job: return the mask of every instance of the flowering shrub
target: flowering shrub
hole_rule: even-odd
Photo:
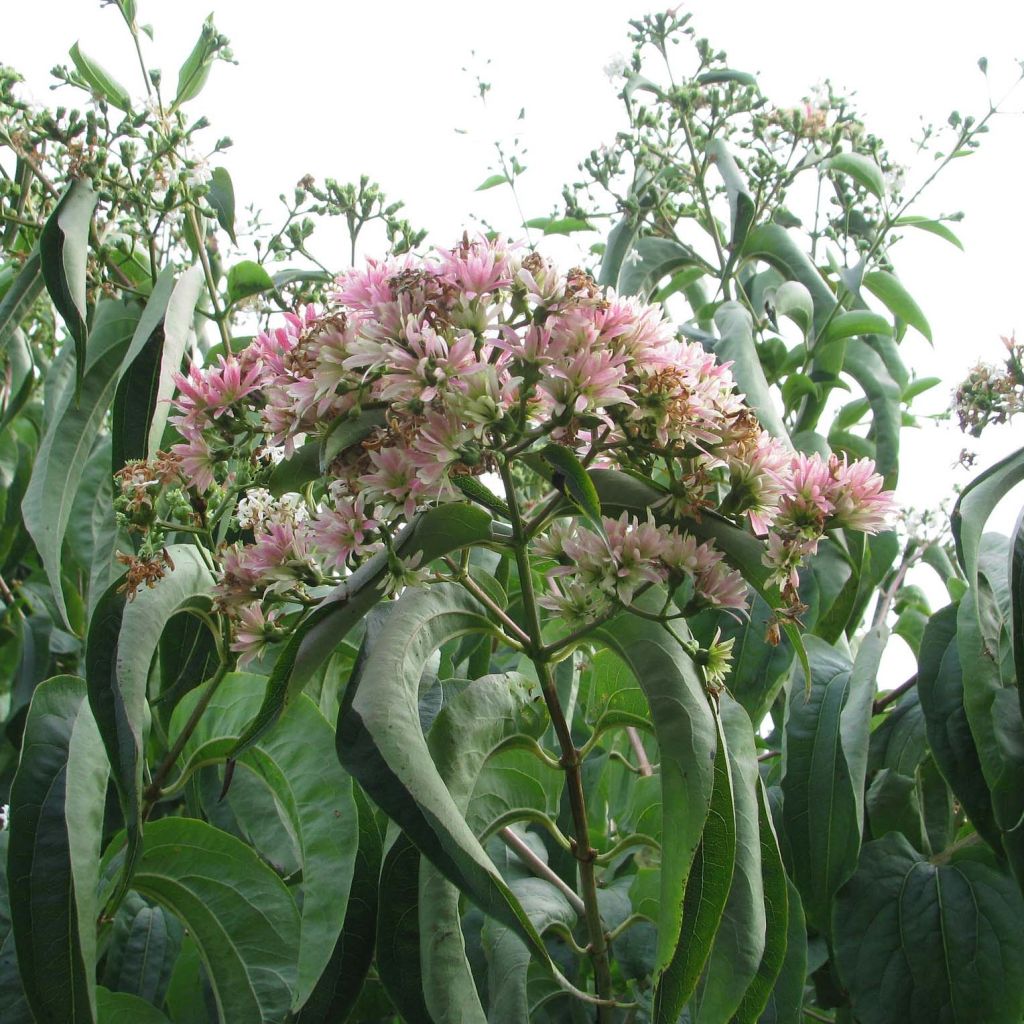
[[[921,191],[831,88],[795,107],[776,107],[675,11],[631,22],[632,57],[612,65],[628,118],[613,147],[593,151],[556,215],[523,225],[554,234],[614,226],[565,274],[537,249],[489,235],[430,252],[375,185],[301,179],[273,234],[257,215],[236,224],[234,187],[188,108],[229,46],[208,18],[171,91],[146,61],[134,0],[116,0],[147,94],[138,98],[75,45],[58,80],[84,93],[86,110],[40,111],[18,100],[16,75],[0,72],[0,806],[0,1014],[5,1024],[166,1019],[181,1024],[523,1024],[749,1024],[819,1019],[886,1024],[952,1019],[1019,1024],[1024,1010],[1021,682],[1024,678],[1024,526],[1009,540],[984,531],[991,508],[1024,474],[1020,451],[977,476],[947,512],[894,513],[900,437],[917,395],[936,383],[903,365],[902,334],[931,327],[894,272],[893,249],[906,227],[956,241],[947,221],[906,214]],[[1019,405],[1021,347],[1011,340],[1006,375],[979,368],[959,391],[958,412],[968,430],[1010,417]],[[391,255],[335,276],[309,250],[318,217],[343,216],[352,240],[376,221]],[[952,116],[938,169],[976,146],[996,107],[977,120]],[[889,690],[882,659],[894,634],[918,661],[913,677]],[[501,169],[484,187],[513,186],[525,166],[499,146]],[[951,603],[934,613],[916,574],[936,572]],[[664,69],[674,42],[690,38],[690,66]]]

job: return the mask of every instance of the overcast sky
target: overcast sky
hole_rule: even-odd
[[[491,170],[494,140],[519,136],[528,152],[520,193],[526,218],[548,214],[581,158],[624,124],[619,103],[604,68],[614,56],[629,53],[627,20],[653,8],[642,3],[519,0],[513,4],[394,1],[363,4],[307,0],[267,6],[247,0],[139,0],[139,22],[153,24],[155,40],[146,54],[171,83],[212,6],[218,28],[231,38],[238,67],[218,65],[195,107],[214,122],[210,137],[228,133],[236,144],[223,161],[232,173],[239,203],[269,207],[304,174],[350,181],[365,172],[406,205],[412,223],[429,229],[432,243],[449,244],[477,214],[514,236],[519,220],[508,189],[473,192]],[[1024,4],[990,0],[963,3],[865,0],[852,4],[700,0],[690,5],[696,30],[729,53],[731,66],[758,73],[761,87],[777,106],[792,106],[823,78],[854,91],[868,128],[886,139],[895,155],[909,160],[921,120],[943,123],[951,109],[984,114],[990,93],[1001,96],[1024,54]],[[929,235],[907,240],[897,251],[897,271],[930,317],[935,349],[910,332],[904,346],[906,360],[923,375],[943,374],[951,385],[930,393],[930,410],[947,407],[951,386],[977,359],[999,360],[999,336],[1024,327],[1024,189],[1024,89],[1013,96],[977,155],[954,163],[914,211],[933,215],[962,209],[966,219],[957,226],[966,254]],[[143,92],[130,42],[117,13],[88,0],[40,0],[35,4],[6,5],[0,59],[23,73],[31,96],[49,103],[48,71],[76,40],[136,94]],[[909,504],[932,505],[968,476],[951,467],[965,440],[953,431],[929,428],[906,435],[900,495]],[[1018,427],[993,430],[982,449],[981,465],[1022,443]],[[474,70],[492,85],[485,107],[474,93]],[[982,54],[990,60],[988,85],[976,67]],[[928,174],[928,158],[910,174],[911,181]],[[998,519],[1005,531],[1014,518],[1007,507]]]

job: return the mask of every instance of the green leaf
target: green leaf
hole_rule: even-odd
[[[33,539],[49,578],[60,613],[68,624],[68,614],[60,582],[62,546],[76,492],[83,475],[88,457],[105,417],[115,390],[118,369],[138,319],[138,311],[119,302],[106,301],[97,308],[90,346],[90,359],[77,400],[70,393],[64,393],[43,437],[22,507],[25,525]]]
[[[481,183],[475,190],[480,191],[488,190],[497,186],[509,183],[508,177],[504,173],[500,174],[495,174],[490,176]]]
[[[170,1020],[151,1003],[135,995],[123,992],[112,992],[101,986],[97,990],[98,1024],[170,1024]]]
[[[126,89],[100,64],[82,52],[77,41],[68,52],[78,72],[93,92],[99,95],[111,105],[126,113],[131,113],[130,97]]]
[[[305,443],[290,456],[274,467],[267,484],[268,488],[276,498],[286,493],[300,492],[312,481],[320,478],[323,474],[320,467],[321,451],[321,441],[312,440]]]
[[[378,976],[392,1002],[407,1024],[434,1024],[424,1001],[422,969],[420,959],[420,927],[418,910],[421,855],[408,835],[398,831],[385,854],[380,874],[380,891],[384,898],[378,900],[375,930],[377,943],[375,961]]]
[[[716,715],[717,743],[714,765],[714,785],[708,814],[699,846],[693,859],[692,870],[687,878],[680,943],[663,973],[655,975],[655,983],[653,1024],[675,1024],[684,1006],[693,994],[711,950],[728,899],[735,860],[737,839],[731,775],[725,741],[720,722]]]
[[[697,83],[701,85],[734,84],[745,86],[756,86],[757,82],[756,77],[752,74],[732,69],[723,68],[704,72],[696,76]]]
[[[881,169],[875,161],[862,154],[850,152],[836,154],[822,163],[823,168],[848,176],[879,199],[884,199],[886,192],[885,181]]]
[[[806,926],[799,893],[788,877],[785,881],[789,912],[785,941],[785,954],[781,970],[758,1024],[805,1024],[802,1011],[807,973],[808,949]]]
[[[235,195],[232,180],[228,171],[222,167],[213,168],[206,199],[215,212],[218,223],[225,231],[233,243],[237,245],[237,240],[235,232]]]
[[[737,163],[725,141],[720,138],[715,138],[708,144],[708,154],[710,162],[715,165],[722,177],[725,184],[730,207],[731,219],[730,247],[733,251],[730,257],[730,264],[735,259],[747,236],[755,214],[755,203]]]
[[[730,1020],[739,1009],[748,988],[759,972],[765,950],[767,920],[763,882],[762,847],[763,838],[758,805],[761,787],[752,725],[744,709],[726,693],[720,695],[720,713],[732,784],[732,803],[735,822],[735,864],[728,896],[701,984],[691,1003],[691,1014],[694,1024],[712,1024]],[[705,866],[722,871],[719,861],[708,858],[709,850],[704,850]],[[765,999],[770,988],[772,977],[765,990]]]
[[[0,299],[0,357],[7,350],[15,330],[21,325],[43,288],[44,283],[39,248],[35,247],[22,265],[17,276]]]
[[[639,231],[639,223],[634,217],[627,215],[614,226],[609,234],[602,259],[598,282],[599,287],[617,287],[624,262],[632,247]]]
[[[818,343],[825,345],[848,338],[866,335],[891,335],[893,329],[886,317],[868,310],[852,310],[837,314],[829,323]]]
[[[274,289],[274,283],[268,272],[260,264],[250,260],[244,260],[232,266],[229,270],[227,276],[228,299],[230,304],[234,304],[247,297]]]
[[[638,240],[629,255],[623,258],[617,280],[616,289],[620,295],[636,295],[648,300],[662,279],[682,267],[692,267],[698,260],[693,249],[673,239],[654,237],[645,237]]]
[[[863,285],[873,294],[895,315],[917,330],[930,342],[933,338],[930,325],[917,303],[897,278],[887,271],[875,270],[864,274]]]
[[[130,841],[122,886],[128,885],[142,829],[143,735],[148,712],[147,689],[150,667],[166,624],[173,615],[195,598],[208,595],[214,580],[195,546],[173,544],[167,550],[175,567],[153,589],[143,588],[130,603],[113,583],[98,603],[89,628],[86,655],[86,675],[89,699],[110,763]]]
[[[899,444],[901,424],[901,388],[891,375],[880,356],[863,340],[852,340],[847,347],[843,369],[853,377],[864,391],[872,411],[872,424],[869,436],[874,442],[876,469],[884,478],[886,487],[892,488],[896,484],[899,466]]]
[[[35,1024],[35,1020],[29,1008],[18,968],[14,935],[11,927],[7,869],[10,832],[4,829],[0,834],[0,926],[0,1004],[3,1008],[10,1024]]]
[[[220,1019],[244,1021],[281,1021],[289,1010],[296,978],[296,955],[299,944],[299,915],[292,897],[282,881],[245,843],[199,819],[166,818],[148,823],[143,850],[131,885],[141,894],[165,907],[178,917],[196,943],[211,983]]]
[[[293,1010],[302,1007],[324,970],[343,926],[358,841],[357,809],[352,796],[352,784],[333,756],[333,731],[308,696],[300,695],[277,725],[242,755],[235,770],[250,770],[268,784],[283,812],[298,849],[302,873],[301,929]],[[247,673],[231,673],[223,680],[183,750],[183,767],[175,788],[201,766],[223,762],[262,703],[265,678]],[[172,716],[168,737],[178,737],[201,699],[201,691],[193,690],[183,697]]]
[[[688,878],[706,823],[715,783],[714,758],[718,745],[716,723],[708,703],[700,675],[676,637],[659,624],[625,614],[599,630],[596,635],[626,663],[647,697],[660,751],[663,816],[663,838],[661,864],[661,897],[658,909],[658,946],[654,981],[659,985],[690,938],[683,930],[684,903]],[[690,993],[678,984],[673,971],[672,992],[664,995],[666,1014],[677,1001],[676,1017]]]
[[[912,226],[936,235],[946,240],[963,251],[964,247],[961,241],[949,227],[940,221],[917,215],[906,215],[895,220],[895,226]]]
[[[540,453],[541,457],[555,472],[554,484],[557,489],[563,492],[596,532],[604,534],[601,505],[594,485],[581,463],[571,450],[558,444],[548,444]]]
[[[36,385],[35,367],[32,349],[23,331],[15,327],[11,334],[8,350],[6,375],[9,383],[6,401],[0,404],[2,411],[0,415],[0,434],[2,434],[27,403]],[[0,341],[0,352],[3,347]]]
[[[355,418],[340,417],[333,421],[320,441],[319,458],[320,473],[326,473],[332,462],[340,455],[368,436],[375,429],[385,423],[386,417],[384,411],[379,409],[362,410]]]
[[[202,268],[198,264],[186,271],[176,283],[173,268],[169,267],[162,272],[143,311],[120,369],[112,410],[113,467],[115,471],[132,459],[145,459],[153,456],[159,448],[170,409],[169,401],[174,391],[172,374],[178,371],[192,330],[192,317],[203,286]]]
[[[341,762],[371,798],[414,841],[424,856],[484,911],[519,931],[544,963],[551,963],[543,943],[467,824],[435,767],[422,734],[418,708],[418,687],[427,659],[446,642],[471,633],[491,633],[494,628],[479,604],[455,584],[441,584],[426,590],[410,590],[398,601],[357,674],[348,682],[338,722],[337,749]]]
[[[299,1014],[296,1024],[330,1024],[344,1020],[356,1002],[373,959],[376,934],[382,855],[382,836],[373,811],[359,787],[354,786],[353,794],[358,813],[359,841],[343,929],[336,942],[329,961],[316,985]],[[394,895],[388,890],[388,901]]]
[[[192,50],[180,68],[176,93],[171,107],[172,111],[197,96],[207,81],[211,67],[221,46],[222,40],[213,23],[212,13],[203,23],[199,36]]]
[[[513,931],[487,918],[482,928],[482,942],[487,961],[488,1024],[518,1024],[531,1019],[530,953],[528,948]],[[571,928],[577,923],[577,914],[560,891],[552,884],[531,875],[510,858],[510,869],[505,872],[514,893],[540,934],[556,923]],[[542,860],[546,860],[546,852],[542,841],[527,834],[524,838]]]
[[[1024,510],[1021,511],[1015,525],[1010,543],[1009,576],[1010,597],[1009,624],[1012,642],[1015,680],[1022,709],[1024,712]]]
[[[73,676],[57,676],[39,685],[34,693],[23,736],[21,760],[10,790],[11,830],[7,862],[13,932],[24,991],[36,1020],[56,1024],[91,1023],[95,1017],[95,974],[98,865],[108,764],[89,708],[84,681]]]
[[[784,316],[792,320],[800,328],[806,339],[813,326],[813,301],[810,293],[806,286],[797,281],[786,281],[776,289],[773,301],[776,316]]]
[[[800,281],[809,291],[814,305],[814,319],[815,335],[819,334],[837,302],[831,289],[816,267],[786,229],[777,224],[768,223],[759,225],[750,231],[742,247],[742,258],[747,259],[759,259],[772,266],[790,280]]]
[[[53,303],[62,317],[73,340],[76,359],[76,379],[78,387],[82,385],[87,363],[86,347],[89,330],[87,322],[86,272],[92,216],[99,196],[84,179],[74,179],[63,194],[44,225],[39,240],[42,276]]]
[[[471,683],[443,707],[430,729],[427,744],[436,769],[459,813],[465,818],[485,763],[511,738],[522,732],[539,732],[547,723],[536,711],[530,698],[531,682],[516,673],[483,676]],[[435,1023],[486,1021],[466,956],[460,923],[459,890],[426,860],[420,864],[418,905],[419,919],[420,958],[423,969],[423,994],[429,1015]],[[387,632],[376,640],[378,645],[386,641]],[[368,649],[367,658],[372,661],[375,649]],[[528,960],[530,951],[521,946]]]
[[[771,1000],[778,980],[785,969],[789,941],[788,932],[791,920],[799,915],[800,938],[805,942],[802,913],[799,909],[798,898],[791,902],[787,890],[791,885],[787,879],[763,784],[758,780],[756,788],[765,919],[765,942],[763,954],[754,977],[745,992],[733,1019],[736,1024],[755,1024]]]
[[[976,584],[978,553],[985,525],[992,511],[1005,494],[1024,478],[1024,447],[1004,458],[973,478],[960,494],[950,518],[951,529],[956,547],[957,557],[971,587]]]
[[[388,571],[387,554],[382,552],[365,563],[325,598],[294,632],[275,663],[262,707],[239,742],[234,757],[273,724],[316,669],[334,650],[349,631],[382,597],[380,586]],[[426,511],[395,539],[395,550],[403,557],[410,557],[417,551],[422,553],[422,563],[426,564],[453,551],[491,540],[491,517],[481,509],[468,505],[451,503]]]
[[[127,993],[155,1006],[162,1005],[182,943],[183,933],[179,921],[162,908],[149,905],[135,893],[129,893],[119,909],[115,918],[101,982],[106,988],[114,992]],[[102,993],[100,989],[100,1019],[103,1021]]]
[[[922,858],[898,832],[865,845],[858,870],[836,900],[834,929],[836,966],[850,996],[855,1017],[864,1024],[931,1024],[936,1021],[1017,1024],[1024,1009],[1024,938],[1019,927],[1024,904],[1013,880],[983,861],[965,855],[937,865]]]
[[[876,628],[864,638],[854,664],[839,651],[814,636],[805,638],[812,671],[809,688],[801,671],[794,672],[788,695],[783,748],[783,811],[786,834],[791,853],[791,876],[799,889],[809,924],[823,932],[829,927],[833,895],[855,870],[863,822],[863,795],[872,700],[875,690],[875,675],[885,638]]]
[[[918,655],[918,693],[932,755],[940,771],[977,831],[995,848],[999,849],[999,831],[995,823],[991,795],[982,772],[978,750],[969,725],[964,704],[964,684],[957,638],[957,607],[950,605],[933,614],[925,630]]]
[[[524,225],[529,228],[535,228],[543,230],[544,235],[567,235],[575,232],[596,230],[589,222],[583,219],[568,217],[564,218],[547,217],[531,219]]]

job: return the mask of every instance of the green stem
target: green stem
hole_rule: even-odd
[[[540,618],[527,547],[528,540],[507,461],[501,460],[500,471],[510,512],[515,555],[526,622],[530,643],[526,650],[535,667],[545,701],[562,754],[561,759],[574,826],[573,852],[577,862],[597,995],[602,1000],[612,1000],[612,985],[607,943],[598,905],[595,865],[597,851],[591,846],[582,777],[580,752],[575,745],[559,699],[557,689],[543,643]],[[598,1005],[598,1024],[612,1024],[611,1007]]]
[[[199,256],[203,270],[207,288],[226,354],[231,353],[230,336],[223,309],[221,309],[215,281],[206,248],[204,236],[193,206],[187,205],[187,215],[190,225],[195,236]]]

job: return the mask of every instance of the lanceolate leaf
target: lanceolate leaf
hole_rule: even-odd
[[[895,832],[865,846],[857,872],[835,900],[835,963],[850,995],[855,1017],[864,1024],[930,1024],[938,1020],[962,1024],[984,1021],[988,1024],[1017,1024],[1024,1009],[1024,938],[1019,927],[1024,904],[1014,880],[981,859],[965,854],[938,865],[923,859],[900,833]]]
[[[336,942],[328,964],[297,1018],[297,1024],[333,1024],[337,1021],[343,1021],[357,1000],[373,958],[376,930],[383,840],[374,811],[357,785],[353,792],[358,815],[359,841],[343,929]],[[385,895],[389,901],[393,894],[389,891]]]
[[[895,315],[918,330],[928,341],[932,340],[931,328],[919,306],[899,280],[892,274],[886,271],[876,270],[864,274],[863,285],[871,292]]]
[[[514,928],[528,941],[543,963],[550,963],[544,944],[467,824],[434,765],[422,734],[418,709],[418,685],[428,658],[445,643],[470,633],[488,633],[494,630],[482,607],[456,584],[439,584],[427,590],[410,591],[401,598],[362,664],[362,669],[349,682],[339,717],[337,743],[338,757],[372,799],[414,841],[423,855],[486,913]]]
[[[637,241],[631,254],[625,260],[619,272],[617,290],[620,295],[638,295],[647,301],[664,277],[683,267],[695,265],[698,258],[691,248],[673,239],[654,237],[645,237]]]
[[[813,677],[808,691],[801,672],[794,672],[788,700],[784,739],[783,812],[792,859],[792,877],[801,893],[808,921],[821,932],[829,927],[832,896],[855,870],[863,820],[863,792],[868,742],[871,704],[875,690],[875,673],[885,638],[876,630],[863,639],[856,663],[852,664],[842,653],[814,636],[806,639]]]
[[[597,284],[601,287],[617,286],[623,264],[632,247],[638,233],[639,224],[634,216],[627,215],[613,227],[607,240]]]
[[[211,984],[222,1021],[282,1021],[290,1008],[296,977],[296,957],[299,941],[299,916],[292,895],[273,871],[243,842],[198,819],[166,818],[147,825],[145,844],[131,885],[140,893],[172,911],[182,922],[197,944]]]
[[[752,223],[755,212],[755,204],[740,170],[726,143],[721,138],[716,138],[708,145],[708,154],[711,162],[716,166],[724,181],[729,201],[731,214],[731,232],[729,244],[733,250],[738,251],[745,239]]]
[[[687,880],[680,942],[664,972],[657,979],[654,997],[654,1024],[675,1024],[683,1008],[693,994],[711,950],[728,899],[736,852],[736,826],[731,773],[724,735],[716,715],[718,745],[715,754],[713,793],[703,833]]]
[[[680,947],[691,941],[683,931],[684,901],[689,874],[707,819],[715,781],[714,760],[718,745],[716,725],[698,671],[676,638],[659,624],[624,614],[599,631],[600,638],[626,662],[647,697],[660,751],[663,816],[663,840],[655,981],[659,982],[673,966]],[[666,1012],[678,1002],[677,1016],[690,993],[677,984],[665,998]]]
[[[973,586],[976,581],[978,552],[985,525],[992,511],[1004,495],[1014,486],[1024,478],[1024,447],[1001,460],[974,478],[960,494],[950,519],[958,559],[967,577],[968,583]]]
[[[732,372],[740,391],[744,393],[748,405],[755,411],[762,426],[776,437],[788,441],[788,435],[767,383],[753,339],[751,314],[737,302],[726,302],[716,311],[714,319],[721,338],[712,348],[720,362],[732,361]]]
[[[170,1020],[150,1002],[133,994],[122,992],[112,992],[100,986],[97,991],[98,1024],[170,1024]]]
[[[238,244],[235,232],[235,195],[232,180],[227,170],[222,167],[216,167],[212,172],[206,199],[214,210],[219,224],[227,232],[233,243]]]
[[[785,881],[788,906],[788,921],[784,948],[785,954],[780,972],[759,1020],[759,1024],[804,1024],[802,1010],[807,972],[808,948],[805,920],[798,891],[787,877]],[[737,1015],[738,1024],[745,1019]]]
[[[292,635],[276,661],[260,711],[240,740],[236,754],[272,726],[295,694],[299,692],[315,670],[334,650],[347,633],[382,597],[381,585],[388,571],[386,554],[382,553],[364,564],[326,598]],[[457,549],[490,541],[491,517],[479,507],[452,503],[425,512],[395,540],[396,550],[404,558],[421,551],[423,565]]]
[[[141,316],[120,370],[113,406],[113,467],[115,471],[130,459],[142,459],[154,455],[160,443],[169,410],[168,402],[174,387],[171,374],[179,369],[192,326],[192,315],[203,284],[202,268],[196,265],[175,281],[173,268],[166,268],[161,274]]]
[[[36,1020],[44,1024],[91,1024],[95,1017],[95,974],[98,865],[108,764],[87,702],[85,682],[72,676],[58,676],[39,685],[34,694],[23,736],[21,761],[11,788],[11,833],[7,863],[13,930],[24,991]]]
[[[42,276],[54,304],[62,317],[73,340],[77,363],[76,374],[77,383],[81,387],[86,370],[86,347],[88,334],[86,295],[86,268],[90,227],[98,195],[85,180],[75,178],[62,196],[44,226],[39,241]]]
[[[735,865],[728,897],[701,984],[691,1004],[691,1015],[696,1024],[714,1024],[732,1019],[760,968],[765,948],[767,922],[763,881],[762,848],[763,837],[759,817],[758,799],[761,787],[751,721],[741,706],[724,693],[720,697],[720,714],[732,781],[732,799],[735,822]],[[705,849],[705,866],[709,860]]]
[[[130,994],[157,1006],[162,1005],[173,968],[181,947],[183,934],[180,922],[163,908],[151,906],[135,893],[129,893],[119,909],[114,922],[111,941],[106,954],[102,983],[111,991]],[[100,1020],[104,1019],[101,1005]]]
[[[532,706],[529,681],[515,674],[487,675],[471,683],[443,708],[429,731],[428,747],[439,775],[461,815],[466,816],[480,773],[490,756],[509,738],[527,729],[539,734],[546,721]],[[423,984],[426,1006],[435,1023],[486,1021],[466,957],[459,912],[459,890],[428,862],[420,862],[419,908],[420,958],[424,969]],[[538,764],[537,771],[548,770]]]
[[[918,695],[924,715],[929,746],[936,764],[977,831],[996,849],[999,845],[999,832],[995,823],[991,796],[982,771],[978,751],[968,723],[964,702],[964,686],[957,637],[957,607],[950,605],[933,614],[925,629],[918,656]]]
[[[936,235],[946,240],[961,250],[965,249],[963,244],[954,232],[944,223],[923,216],[913,215],[906,215],[896,220],[895,225],[900,226],[912,226]]]
[[[0,358],[4,354],[15,331],[21,324],[43,288],[43,278],[38,247],[33,249],[19,271],[18,275],[10,285],[0,301]]]
[[[864,391],[872,411],[873,417],[869,439],[874,442],[876,469],[885,478],[886,487],[893,487],[897,479],[899,460],[899,437],[901,426],[901,389],[891,376],[883,361],[873,349],[861,340],[853,340],[848,345],[843,366],[844,371],[851,374]]]
[[[59,610],[67,623],[67,611],[61,586],[61,550],[73,502],[93,444],[106,415],[115,388],[117,371],[138,318],[136,310],[121,303],[110,301],[98,306],[90,346],[90,360],[77,399],[68,393],[64,395],[57,415],[51,420],[42,440],[22,507],[26,527],[33,538],[47,572]]]
[[[291,705],[277,727],[243,754],[235,771],[250,770],[264,779],[283,809],[301,857],[303,898],[294,1009],[302,1007],[326,967],[344,922],[358,841],[358,820],[351,779],[340,768],[333,753],[333,731],[310,699],[303,695]],[[183,779],[201,765],[223,762],[261,703],[266,679],[247,673],[231,673],[221,683],[183,751]],[[179,735],[201,697],[194,689],[175,708],[169,732],[171,738]]]
[[[890,335],[893,327],[884,316],[867,310],[853,310],[837,314],[829,323],[823,334],[818,340],[818,344],[825,345],[851,337],[869,335]]]
[[[755,1024],[768,1004],[787,957],[787,934],[791,917],[798,914],[800,908],[791,908],[787,888],[790,884],[787,879],[763,783],[758,779],[757,790],[762,880],[766,926],[764,951],[755,975],[746,991],[734,1017],[735,1024]],[[802,933],[804,920],[799,913],[799,925]]]
[[[143,588],[130,603],[113,583],[98,603],[89,629],[86,654],[86,673],[89,701],[107,752],[128,832],[129,845],[122,885],[128,885],[141,832],[143,737],[149,669],[165,625],[180,608],[194,598],[207,595],[214,579],[195,547],[174,544],[167,550],[175,567],[154,588]]]
[[[130,112],[130,99],[126,89],[101,65],[82,51],[77,41],[70,49],[69,54],[78,72],[94,93],[98,94],[110,104],[124,112]]]
[[[884,198],[886,190],[884,177],[880,168],[876,162],[863,154],[847,152],[838,154],[826,160],[822,165],[832,171],[847,175],[874,195],[879,199]]]
[[[10,1020],[10,1024],[34,1024],[34,1019],[27,1001],[18,967],[14,935],[11,925],[9,896],[6,866],[7,866],[10,832],[5,830],[0,833],[0,864],[3,868],[0,872],[0,1003]]]
[[[551,443],[541,451],[541,458],[554,469],[557,487],[564,492],[586,519],[592,528],[603,533],[600,501],[591,479],[573,452],[564,446]]]
[[[340,417],[333,422],[327,432],[320,441],[319,464],[321,472],[326,472],[335,458],[368,436],[375,428],[384,424],[385,416],[383,410],[373,409],[364,411],[353,419]]]

